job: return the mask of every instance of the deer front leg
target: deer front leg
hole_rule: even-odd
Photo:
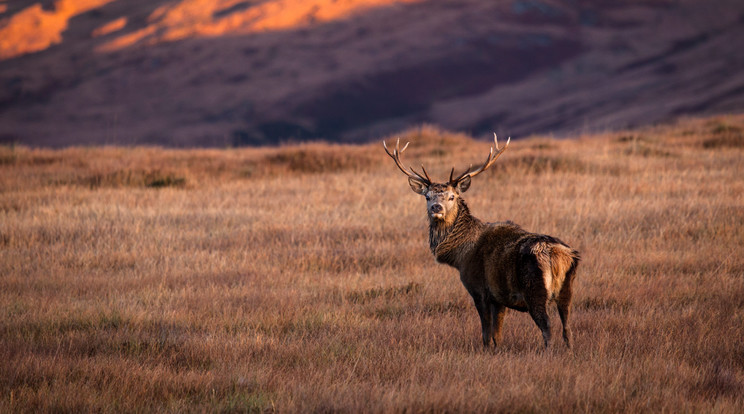
[[[479,315],[482,329],[482,339],[484,347],[488,348],[493,336],[493,332],[492,315],[488,304],[484,295],[478,292],[470,292]]]
[[[494,346],[499,346],[502,340],[502,330],[504,319],[506,312],[506,307],[498,303],[490,296],[489,302],[489,306],[491,317],[493,340]]]

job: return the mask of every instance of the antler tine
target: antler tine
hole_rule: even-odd
[[[510,142],[510,136],[503,148],[499,149],[497,136],[494,132],[494,143],[497,151],[498,152],[494,153],[494,147],[491,147],[489,155],[485,163],[475,171],[469,173],[471,178],[484,171],[490,167],[496,160],[507,148]]]
[[[405,174],[410,178],[421,181],[427,184],[427,185],[432,183],[428,176],[424,177],[417,173],[413,168],[407,169],[404,167],[400,160],[400,154],[406,150],[410,142],[407,142],[401,150],[399,145],[400,139],[398,138],[396,142],[396,147],[391,154],[388,148],[385,141],[383,139],[383,145],[386,152],[394,161],[397,167]],[[425,169],[423,174],[426,174]]]
[[[399,147],[400,138],[397,138],[396,143],[396,150],[397,150],[399,154],[406,150],[410,142],[406,142],[406,143],[403,148],[404,149],[398,149]]]
[[[428,184],[432,183],[430,182],[432,181],[428,179],[417,172],[411,168],[410,169],[416,177],[412,177]]]
[[[400,141],[400,138],[397,138],[396,143],[396,147],[393,151],[393,155],[392,153],[391,155],[389,151],[385,141],[383,139],[383,145],[387,153],[388,153],[392,158],[394,154],[398,155],[398,154],[403,152],[408,146],[410,142],[406,143],[403,149],[400,149],[399,145]]]
[[[479,174],[489,168],[496,160],[507,148],[510,142],[510,136],[503,148],[499,149],[497,137],[494,132],[494,143],[497,151],[498,152],[494,153],[494,147],[491,147],[488,157],[483,165],[476,170],[472,171],[472,165],[463,173],[454,180],[454,182],[451,178],[450,182],[455,183],[457,182],[467,175],[469,175],[471,178]]]
[[[428,174],[425,169],[423,164],[421,164],[421,167],[426,180],[429,180],[427,181],[431,182],[431,180]],[[415,173],[417,172],[411,168],[411,170]],[[422,177],[420,178],[425,178],[423,177]]]
[[[452,173],[454,173],[454,167],[453,167],[451,175],[450,176],[450,182],[453,186],[455,184],[465,176],[469,174],[472,169],[472,164],[470,164],[470,166],[461,174],[456,178],[453,181],[452,176],[453,175]]]

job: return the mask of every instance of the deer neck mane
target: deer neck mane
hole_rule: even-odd
[[[439,262],[445,263],[457,268],[459,263],[466,257],[474,245],[480,233],[480,227],[484,226],[481,221],[472,216],[468,207],[464,200],[460,198],[457,204],[457,210],[449,217],[444,220],[436,220],[430,219],[429,235],[430,247],[431,251]]]

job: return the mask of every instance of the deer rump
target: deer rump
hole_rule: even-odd
[[[527,232],[514,223],[490,223],[477,242],[468,266],[461,273],[461,278],[467,290],[471,293],[481,291],[497,303],[512,309],[525,312],[532,308],[545,306],[548,302],[562,299],[570,301],[572,280],[580,258],[579,253],[557,238],[546,235]]]

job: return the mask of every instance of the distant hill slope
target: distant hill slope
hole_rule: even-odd
[[[599,1],[565,0],[463,1],[425,0],[252,0],[113,0],[0,2],[0,141],[49,146],[80,144],[157,144],[173,146],[263,145],[289,140],[365,141],[419,123],[432,123],[478,135],[492,131],[517,137],[535,133],[573,134],[664,121],[680,116],[744,111],[744,3],[738,0],[675,1],[655,0]]]

